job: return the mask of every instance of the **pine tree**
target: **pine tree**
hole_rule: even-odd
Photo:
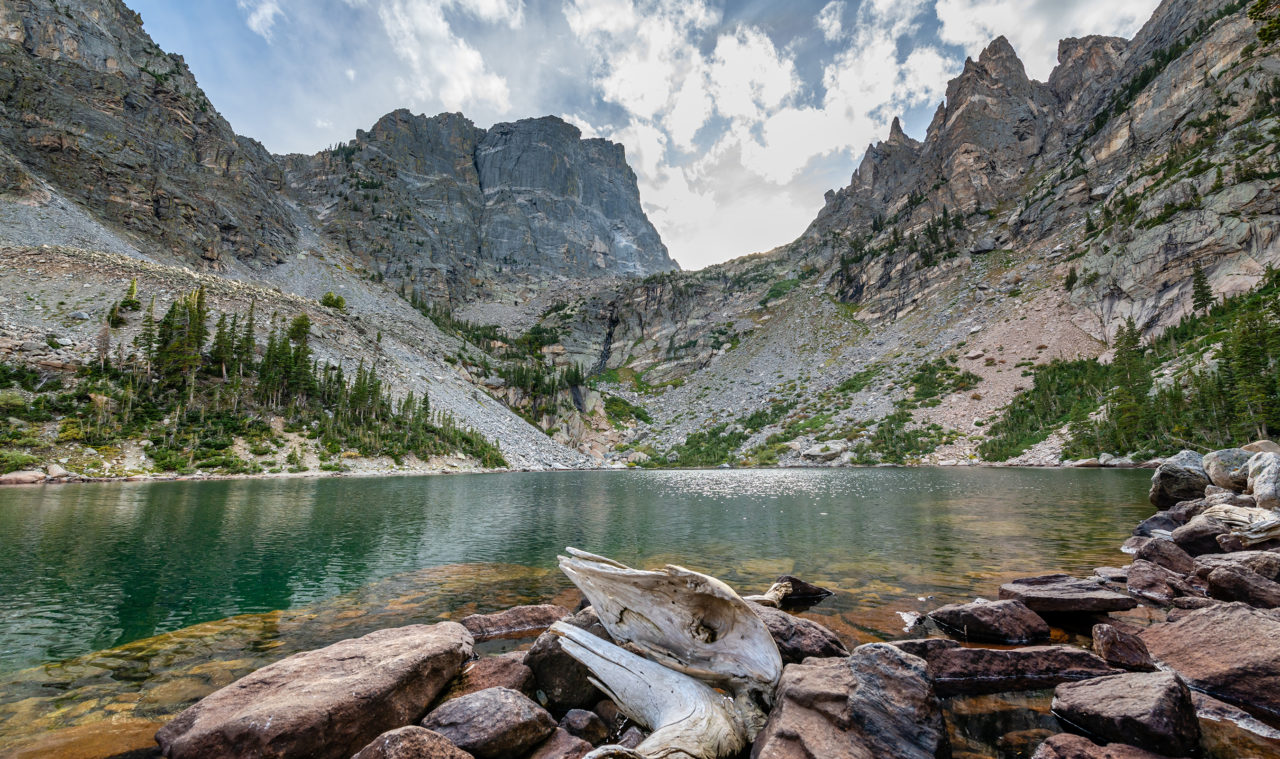
[[[196,290],[192,299],[192,334],[197,352],[203,350],[208,338],[207,322],[208,318],[208,311],[205,288],[202,286]]]
[[[150,376],[152,365],[155,359],[156,337],[156,324],[154,314],[154,295],[150,301],[147,311],[144,315],[138,334],[134,337],[134,345],[138,348],[145,363],[147,376]]]
[[[239,338],[236,347],[236,355],[237,371],[242,373],[245,368],[252,369],[254,363],[256,343],[255,331],[256,327],[255,318],[256,301],[251,301],[250,307],[243,332]]]
[[[120,308],[129,311],[137,311],[141,309],[141,304],[137,294],[137,285],[136,278],[130,280],[131,281],[125,297],[120,303]]]
[[[1192,279],[1192,292],[1193,310],[1207,314],[1214,301],[1213,293],[1207,278],[1198,262],[1194,264]]]
[[[221,375],[224,380],[228,377],[228,367],[234,367],[235,351],[233,331],[228,329],[226,314],[220,314],[217,323],[214,338],[209,354],[210,363]]]

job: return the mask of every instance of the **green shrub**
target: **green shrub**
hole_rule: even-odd
[[[341,311],[345,310],[346,306],[345,298],[330,291],[324,294],[320,300],[320,304],[325,307],[335,309]]]
[[[0,449],[0,474],[7,473],[28,468],[36,464],[40,459],[24,452],[6,449]]]

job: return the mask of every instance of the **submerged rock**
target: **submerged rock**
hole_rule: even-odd
[[[1168,672],[1129,673],[1058,685],[1051,705],[1055,715],[1095,737],[1108,741],[1122,741],[1169,756],[1186,756],[1198,747],[1200,731],[1189,688],[1176,674]]]
[[[260,669],[211,694],[177,716],[155,736],[169,759],[192,759],[215,756],[267,756],[285,758],[348,759],[382,733],[415,721],[453,678],[472,649],[472,636],[459,624],[450,622],[380,630],[317,650],[296,654]]]
[[[487,689],[451,700],[436,708],[421,721],[423,727],[441,734],[459,747],[481,759],[500,759],[522,755],[551,735],[556,728],[556,723],[547,711],[519,692],[501,687]]]
[[[1033,611],[1040,613],[1094,613],[1127,610],[1137,607],[1137,601],[1129,596],[1112,591],[1091,580],[1081,580],[1062,573],[1015,580],[1000,587],[1000,598],[1020,600]]]
[[[1202,456],[1194,451],[1184,450],[1163,462],[1156,470],[1152,477],[1149,499],[1153,505],[1162,510],[1170,508],[1179,502],[1203,497],[1206,486],[1211,484],[1208,474],[1205,470]]]
[[[1004,600],[993,602],[979,602],[947,605],[930,612],[928,616],[943,629],[964,639],[981,640],[1008,643],[1025,643],[1048,637],[1050,630],[1046,622],[1020,600]]]
[[[823,757],[827,759],[861,759],[865,757],[894,757],[900,759],[935,759],[947,744],[947,735],[939,702],[930,683],[925,662],[890,645],[878,643],[857,647],[849,657],[786,665],[778,690],[775,706],[752,749],[752,759],[799,759],[803,757]]]
[[[556,622],[570,614],[568,610],[556,605],[544,604],[513,607],[496,613],[481,615],[469,615],[459,622],[470,631],[477,642],[499,639],[531,637],[540,634]]]
[[[1097,745],[1088,739],[1074,734],[1064,733],[1052,736],[1038,747],[1032,759],[1169,759],[1167,757],[1129,745],[1115,743],[1104,746]]]
[[[1230,703],[1266,714],[1273,718],[1280,717],[1280,614],[1239,603],[1216,603],[1205,608],[1179,613],[1173,621],[1148,628],[1139,635],[1158,662],[1177,671],[1190,686]]]

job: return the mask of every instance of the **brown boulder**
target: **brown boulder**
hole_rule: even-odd
[[[524,664],[533,671],[539,698],[551,711],[559,714],[575,708],[589,708],[602,698],[602,694],[589,680],[589,672],[586,667],[564,652],[560,644],[560,637],[550,632],[546,632],[539,636],[524,658]],[[564,619],[567,623],[582,628],[603,639],[611,640],[592,608],[588,607]]]
[[[860,646],[847,658],[834,658],[786,666],[777,692],[776,704],[752,749],[751,759],[786,759],[821,756],[825,759],[863,759],[867,757],[894,757],[898,759],[934,759],[944,750],[948,740],[940,705],[928,678],[926,662],[889,645],[880,643]]]
[[[1124,741],[1155,752],[1171,756],[1186,756],[1198,747],[1200,731],[1189,688],[1176,674],[1168,672],[1129,673],[1058,685],[1051,705],[1054,714],[1067,723],[1083,730],[1093,737],[1115,742]]]
[[[1241,603],[1218,603],[1208,607],[1169,615],[1174,621],[1150,627],[1141,633],[1141,637],[1156,661],[1178,672],[1191,687],[1233,704],[1276,718],[1280,717],[1280,614],[1255,608]]]
[[[572,709],[560,720],[559,727],[574,737],[579,738],[593,745],[599,745],[609,738],[609,729],[602,718],[594,712],[580,709]]]
[[[1182,596],[1201,596],[1182,576],[1154,563],[1139,559],[1130,566],[1127,578],[1127,588],[1130,594],[1163,606],[1169,606],[1174,598]]]
[[[1268,609],[1280,608],[1280,583],[1270,580],[1255,572],[1239,566],[1223,566],[1212,570],[1207,577],[1208,595],[1219,600],[1244,602],[1256,607]]]
[[[557,728],[552,734],[531,753],[527,755],[524,759],[580,759],[592,751],[592,745],[581,739],[572,735],[563,729]]]
[[[381,630],[314,651],[300,653],[268,665],[215,692],[182,712],[155,735],[158,742],[169,758],[231,756],[297,757],[347,759],[382,733],[416,720],[452,679],[472,651],[472,636],[459,624],[449,622]]]
[[[754,603],[748,602],[752,609],[763,622],[773,638],[784,663],[799,663],[808,658],[842,657],[850,654],[844,644],[832,631],[813,621],[801,618],[787,612]]]
[[[1032,610],[1038,613],[1100,613],[1132,609],[1138,605],[1136,600],[1126,595],[1109,590],[1093,580],[1081,580],[1062,573],[1015,580],[1000,586],[999,595],[1001,599],[1015,599],[1021,601]]]
[[[532,637],[540,634],[556,622],[570,614],[568,610],[556,605],[544,604],[513,607],[496,613],[481,615],[469,615],[459,622],[470,631],[477,642],[500,639]]]
[[[1171,540],[1154,539],[1142,546],[1137,552],[1135,558],[1145,560],[1181,575],[1190,574],[1195,570],[1195,559]]]
[[[980,694],[1010,691],[1044,689],[1061,683],[1119,673],[1101,659],[1085,650],[1068,646],[1038,646],[1011,650],[976,648],[940,649],[929,660],[929,671],[939,695]]]
[[[930,612],[928,616],[944,630],[962,639],[979,640],[1007,643],[1025,643],[1048,637],[1050,630],[1044,620],[1028,608],[1023,602],[1016,600],[947,605]]]
[[[1228,528],[1221,522],[1203,515],[1199,515],[1172,532],[1171,536],[1173,541],[1185,551],[1193,556],[1205,554],[1219,553],[1221,549],[1217,541],[1218,536],[1229,532]]]
[[[1051,737],[1038,747],[1032,759],[1168,759],[1168,758],[1133,746],[1121,744],[1111,744],[1100,746],[1087,739],[1078,735],[1063,733]]]
[[[506,688],[491,688],[448,701],[433,710],[422,720],[422,726],[439,733],[459,747],[481,759],[503,759],[524,754],[551,735],[556,728],[556,723],[547,711],[519,692]]]
[[[472,755],[460,749],[443,736],[439,734],[418,726],[407,726],[383,733],[358,752],[352,759],[475,759]]]
[[[926,638],[922,639],[915,639],[895,641],[891,641],[890,645],[897,647],[909,654],[928,660],[940,650],[960,647],[958,642],[948,638]]]
[[[38,471],[20,471],[22,470],[0,474],[0,485],[14,485],[37,484],[44,482],[46,478],[45,473]]]
[[[1123,631],[1112,625],[1103,623],[1094,625],[1092,632],[1093,649],[1098,656],[1111,666],[1132,671],[1151,671],[1157,669],[1145,645],[1137,635]]]
[[[493,687],[502,687],[519,691],[527,695],[533,695],[533,671],[522,662],[526,653],[517,651],[498,655],[484,657],[467,663],[440,700],[446,701]]]

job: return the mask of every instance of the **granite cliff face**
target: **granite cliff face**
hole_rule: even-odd
[[[619,144],[581,138],[579,130],[556,118],[529,119],[481,131],[458,113],[427,118],[396,110],[345,145],[311,156],[272,156],[256,141],[238,136],[208,101],[180,56],[163,52],[142,30],[140,17],[118,0],[17,0],[0,5],[0,156],[7,192],[34,192],[44,183],[155,257],[223,270],[235,264],[270,266],[300,253],[351,255],[372,272],[428,296],[456,299],[544,284],[559,278],[644,275],[678,268],[641,209],[636,179]]]
[[[180,55],[166,54],[142,31],[138,15],[116,0],[94,0],[56,4],[47,0],[13,0],[0,6],[0,146],[23,165],[10,169],[14,179],[31,171],[98,218],[156,250],[172,251],[189,261],[216,265],[226,257],[269,264],[280,259],[294,247],[298,229],[280,190],[281,172],[273,157],[257,142],[237,135],[204,96]]]
[[[472,299],[498,295],[503,288],[538,287],[559,279],[652,274],[678,268],[640,207],[636,177],[626,162],[622,146],[599,139],[582,140],[578,129],[553,116],[499,124],[486,131],[478,128],[458,113],[427,118],[401,110],[387,115],[346,145],[311,156],[289,156],[283,160],[290,194],[313,212],[320,229],[335,249],[350,251],[360,262],[395,286],[431,297]]]

